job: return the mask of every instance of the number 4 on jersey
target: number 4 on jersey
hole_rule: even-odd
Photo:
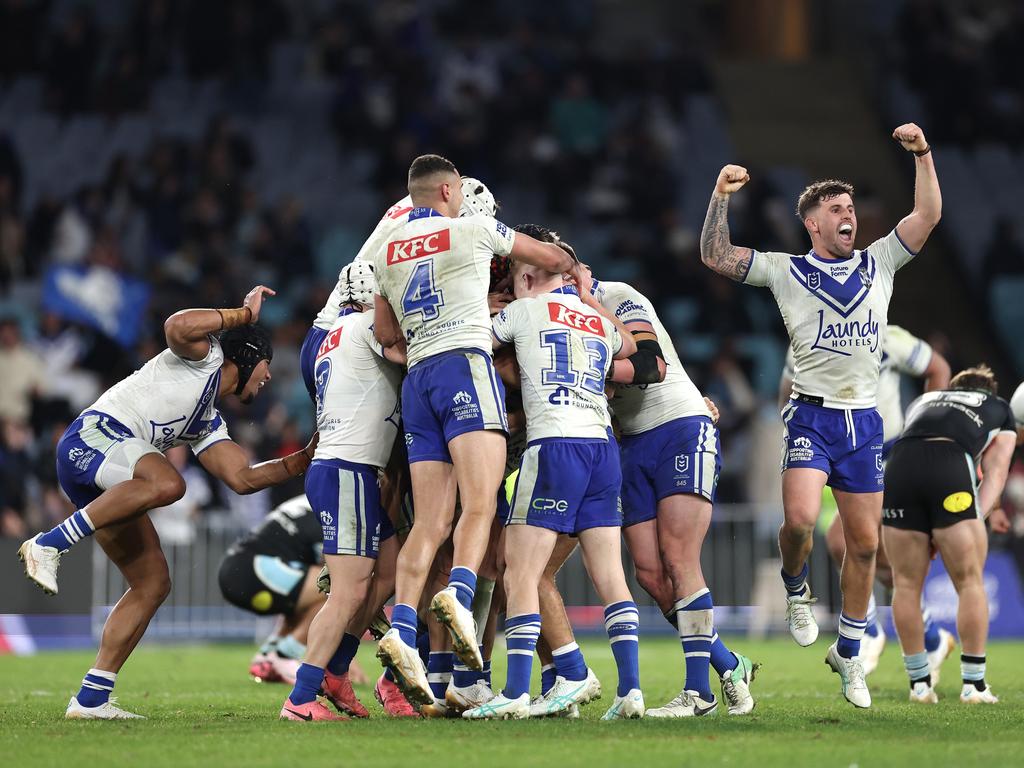
[[[429,259],[418,264],[411,275],[402,298],[402,306],[403,312],[406,316],[417,313],[421,313],[425,321],[436,319],[439,314],[439,307],[443,305],[443,294],[434,286],[433,260]]]

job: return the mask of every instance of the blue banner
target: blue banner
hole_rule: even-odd
[[[66,319],[93,327],[125,347],[133,346],[137,342],[149,296],[149,286],[144,282],[123,276],[108,268],[95,266],[54,266],[46,273],[43,292],[43,308]]]
[[[990,626],[989,635],[994,638],[1024,637],[1024,595],[1018,570],[1013,557],[1005,551],[994,551],[989,554],[983,573],[983,582],[989,605]],[[935,622],[955,633],[956,615],[958,604],[956,591],[942,563],[941,558],[937,558],[932,564],[924,586],[924,600]]]

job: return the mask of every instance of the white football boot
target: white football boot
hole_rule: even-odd
[[[129,712],[118,707],[116,697],[110,697],[107,702],[95,707],[85,707],[80,704],[76,697],[71,697],[65,713],[65,719],[107,720],[147,719],[143,716]]]
[[[938,703],[938,697],[933,687],[924,681],[917,681],[912,687],[909,694],[909,701],[913,703],[932,704]]]
[[[601,719],[607,721],[621,719],[635,719],[642,718],[646,712],[642,692],[638,689],[632,689],[624,696],[616,696],[611,707],[606,712]]]
[[[378,643],[377,657],[384,666],[392,668],[400,688],[410,702],[422,705],[434,704],[434,698],[429,685],[424,667],[416,649],[404,644],[397,629],[391,628]]]
[[[477,629],[472,612],[459,603],[455,587],[447,587],[436,594],[431,602],[430,609],[439,623],[447,627],[451,635],[453,643],[453,650],[462,663],[471,669],[477,671],[483,671],[483,662],[477,638]]]
[[[461,716],[466,719],[524,719],[530,717],[530,703],[529,694],[525,693],[515,699],[508,699],[502,693],[497,695],[488,702],[480,706],[465,710]]]
[[[733,654],[738,663],[736,667],[721,677],[721,687],[723,696],[727,704],[728,714],[733,715],[742,715],[749,714],[754,708],[755,702],[750,692],[750,685],[753,681],[760,666],[741,654],[734,652]]]
[[[57,571],[63,552],[53,547],[42,546],[36,542],[42,534],[36,536],[22,543],[18,551],[18,557],[24,563],[26,576],[35,583],[48,595],[54,595],[58,594]]]
[[[840,656],[837,650],[837,644],[833,643],[828,650],[825,663],[841,677],[841,689],[844,696],[850,703],[859,708],[869,708],[871,704],[871,697],[866,683],[862,661],[859,656],[848,659]]]
[[[933,688],[937,686],[939,682],[941,667],[944,662],[952,653],[956,647],[956,639],[954,635],[946,629],[939,628],[940,644],[936,650],[928,653],[928,658]]]
[[[865,676],[869,675],[877,669],[881,654],[884,650],[887,640],[886,634],[879,623],[878,628],[878,634],[875,636],[871,636],[865,633],[861,642],[861,650],[860,657],[862,660]]]
[[[819,629],[813,614],[811,606],[816,602],[816,598],[811,598],[808,589],[807,596],[787,596],[786,621],[791,635],[798,644],[805,647],[813,644],[817,640]]]
[[[490,701],[495,697],[495,693],[487,683],[482,681],[478,681],[469,686],[463,687],[454,686],[454,682],[450,682],[446,690],[445,699],[447,705],[450,710],[458,714],[470,709],[482,706]]]
[[[586,679],[578,681],[571,681],[561,676],[556,677],[556,681],[548,692],[534,701],[531,705],[531,716],[541,717],[550,716],[564,716],[574,705],[581,706],[601,698],[602,692],[601,684],[592,670],[588,666]]]
[[[718,705],[717,699],[712,695],[711,700],[704,700],[697,691],[684,690],[664,706],[646,710],[645,716],[652,718],[673,718],[696,717],[710,715],[716,712]]]
[[[960,696],[960,702],[967,704],[997,704],[999,700],[988,685],[983,690],[979,690],[972,684],[964,684]]]

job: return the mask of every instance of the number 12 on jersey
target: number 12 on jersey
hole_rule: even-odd
[[[422,314],[424,321],[435,320],[439,315],[439,307],[444,306],[443,293],[435,287],[434,280],[433,259],[428,259],[417,264],[409,279],[402,298],[402,310],[406,316],[418,313]]]
[[[589,356],[589,368],[581,374],[572,367],[570,356],[570,331],[550,330],[541,333],[541,342],[543,346],[551,349],[553,366],[542,370],[542,385],[560,385],[572,388],[579,386],[588,391],[597,394],[604,393],[604,375],[608,362],[609,349],[602,340],[595,338],[584,339],[584,344]]]

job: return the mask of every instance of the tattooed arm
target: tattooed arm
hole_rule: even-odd
[[[730,195],[737,191],[750,180],[745,168],[734,165],[726,165],[720,173],[709,206],[700,241],[700,252],[703,263],[716,272],[731,279],[742,282],[750,267],[752,252],[750,248],[736,246],[731,243],[728,222],[728,205]]]

